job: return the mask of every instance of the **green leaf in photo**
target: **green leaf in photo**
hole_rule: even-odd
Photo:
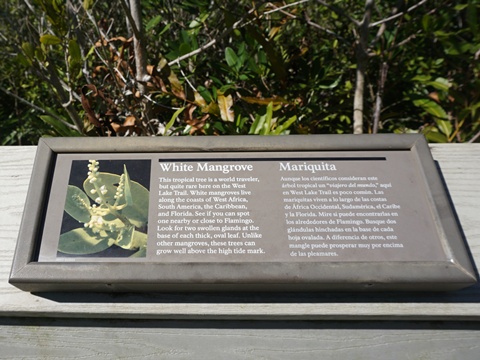
[[[101,237],[98,235],[93,233],[91,229],[85,228],[77,228],[61,235],[59,240],[58,251],[66,254],[79,255],[85,255],[97,253],[106,249],[111,246],[109,237]]]
[[[75,186],[68,185],[67,189],[67,193],[65,205],[65,210],[68,214],[79,222],[86,223],[90,221],[91,215],[89,210],[90,204],[90,200],[86,194],[82,190]]]

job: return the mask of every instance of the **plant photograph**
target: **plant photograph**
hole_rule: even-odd
[[[150,175],[150,160],[95,160],[83,161],[75,160],[72,164],[71,174],[66,197],[64,215],[58,247],[58,256],[121,257],[146,257],[148,215],[149,193],[148,186]],[[134,174],[138,182],[131,179],[130,173]]]

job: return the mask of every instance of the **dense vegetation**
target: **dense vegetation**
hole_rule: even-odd
[[[178,135],[356,133],[424,133],[431,142],[478,142],[480,135],[480,36],[478,16],[480,0],[363,1],[353,0],[246,1],[192,0],[120,0],[116,1],[72,0],[2,0],[0,28],[0,144],[32,144],[41,136],[79,136]]]

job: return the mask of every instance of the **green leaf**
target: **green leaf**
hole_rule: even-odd
[[[158,36],[160,36],[167,31],[168,31],[173,23],[168,23],[158,34]]]
[[[457,4],[459,5],[455,5],[454,10],[459,11],[463,10],[468,7],[468,4]]]
[[[162,20],[162,16],[160,15],[158,15],[154,17],[146,24],[145,28],[147,32],[148,31],[149,31],[158,25],[161,21]]]
[[[433,86],[435,89],[443,91],[448,91],[452,84],[446,79],[440,77],[432,81],[427,82],[427,84]]]
[[[184,43],[181,44],[178,50],[179,57],[187,54],[191,52],[192,50],[192,49],[189,43],[184,42]]]
[[[233,68],[236,68],[236,66],[239,62],[239,59],[237,55],[233,49],[229,47],[228,46],[225,50],[225,58],[228,65]]]
[[[253,135],[258,135],[263,127],[263,126],[265,122],[266,115],[261,115],[261,116],[257,114],[254,121],[249,130],[248,134]]]
[[[92,230],[87,228],[79,228],[60,235],[58,250],[59,251],[66,254],[83,255],[98,253],[110,247],[111,239],[108,237],[102,237],[97,234],[94,234]]]
[[[446,143],[448,142],[448,138],[445,135],[435,131],[425,131],[424,134],[426,138],[429,142],[440,143]]]
[[[117,238],[116,245],[128,250],[132,250],[144,248],[146,249],[147,241],[148,237],[145,233],[138,231],[133,227],[128,227],[122,230],[122,231]],[[140,254],[137,255],[140,256]]]
[[[70,128],[59,120],[49,115],[41,115],[40,118],[47,124],[51,125],[54,129],[57,134],[61,136],[66,137],[79,136],[80,134],[76,131]]]
[[[56,36],[48,34],[44,35],[43,34],[40,38],[40,42],[45,45],[57,45],[61,43],[61,39]]]
[[[24,53],[29,59],[33,59],[35,54],[35,49],[33,46],[33,45],[28,42],[24,42],[22,45],[22,49]]]
[[[260,135],[267,135],[270,133],[271,129],[272,120],[273,114],[273,104],[271,101],[267,106],[265,118],[265,121],[260,132]]]
[[[28,67],[32,65],[32,61],[26,57],[23,53],[18,53],[16,57],[16,60],[22,65],[26,67]]]
[[[86,194],[82,190],[75,186],[68,185],[65,205],[65,211],[72,217],[78,221],[82,223],[86,223],[90,221],[91,216],[89,208],[90,206],[90,200]]]
[[[184,107],[181,108],[176,110],[174,114],[172,116],[169,122],[166,124],[165,129],[163,135],[166,136],[168,132],[168,131],[173,125],[175,121],[180,114],[186,108]]]
[[[126,167],[124,164],[124,193],[125,199],[127,206],[131,206],[133,204],[133,200],[131,192],[131,185],[130,178]]]
[[[248,34],[254,38],[262,47],[270,63],[272,71],[274,72],[278,79],[282,81],[286,79],[287,75],[287,70],[283,59],[281,54],[278,50],[276,46],[266,39],[262,33],[257,30],[253,25],[246,26]]]
[[[280,135],[286,130],[297,120],[297,116],[293,116],[286,121],[281,124],[281,125],[277,127],[273,133],[275,135]]]
[[[74,63],[81,63],[82,61],[81,50],[76,40],[75,39],[71,39],[70,38],[68,47],[69,55],[70,57],[69,62]]]
[[[410,80],[415,81],[417,81],[422,83],[427,82],[431,80],[431,76],[429,75],[416,75]]]
[[[211,103],[213,99],[212,95],[210,93],[205,87],[200,85],[200,86],[197,87],[197,90],[200,94],[205,100],[207,103]]]
[[[413,99],[413,104],[418,107],[420,107],[428,113],[438,119],[447,120],[448,116],[444,109],[438,104],[434,101],[430,99],[426,98],[422,98],[414,100]]]
[[[328,85],[319,85],[318,88],[321,89],[333,89],[337,87],[341,80],[342,76],[339,76],[334,82]]]
[[[427,33],[430,32],[431,29],[433,24],[432,18],[431,16],[427,14],[422,17],[422,24],[423,28]]]
[[[133,226],[127,226],[120,230],[118,235],[116,241],[115,239],[115,244],[123,248],[124,249],[131,250],[136,248],[134,245],[133,241],[133,237],[135,232],[135,227]]]
[[[453,130],[453,127],[451,122],[447,120],[435,119],[436,124],[440,131],[448,137],[452,134]]]
[[[84,0],[83,3],[83,8],[88,11],[89,10],[93,7],[94,1],[95,0]]]
[[[421,98],[413,101],[414,105],[420,107],[428,113],[433,116],[437,126],[440,131],[448,137],[452,134],[453,130],[453,126],[449,120],[448,115],[444,109],[438,104],[434,101],[430,99],[426,98]]]
[[[44,47],[43,44],[40,48],[40,46],[35,49],[35,55],[36,59],[40,62],[45,62],[46,60],[46,58],[45,53],[43,47]]]

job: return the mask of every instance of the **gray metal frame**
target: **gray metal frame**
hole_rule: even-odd
[[[34,292],[55,291],[293,291],[348,290],[360,291],[393,290],[442,291],[459,289],[476,283],[477,277],[444,185],[430,153],[427,142],[421,135],[320,135],[273,137],[250,136],[135,138],[43,138],[39,143],[10,277],[9,282],[22,290]],[[173,263],[59,262],[39,262],[34,259],[41,241],[41,232],[56,155],[62,153],[174,153],[191,152],[208,153],[233,151],[240,152],[327,151],[357,151],[380,151],[409,150],[415,155],[419,165],[420,175],[429,191],[428,197],[437,227],[438,235],[446,254],[442,261],[422,262],[339,262],[285,263],[272,262],[244,263]]]

